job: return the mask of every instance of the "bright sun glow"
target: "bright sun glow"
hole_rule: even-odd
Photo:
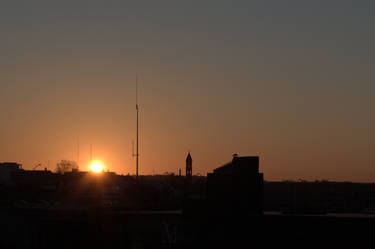
[[[104,167],[103,168],[103,164],[99,161],[95,161],[93,162],[92,162],[90,166],[90,170],[96,173],[100,173],[102,172]]]

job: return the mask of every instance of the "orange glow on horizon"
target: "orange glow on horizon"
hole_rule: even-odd
[[[95,173],[99,173],[103,172],[104,168],[103,163],[100,161],[93,161],[90,165],[89,167],[91,171]]]

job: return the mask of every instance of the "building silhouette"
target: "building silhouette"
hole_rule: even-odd
[[[12,183],[11,177],[14,171],[15,172],[19,171],[22,169],[22,165],[14,162],[3,162],[1,163],[0,164],[0,187],[1,185],[8,186],[6,185],[11,185]]]
[[[190,182],[192,181],[192,158],[190,154],[190,152],[189,152],[186,159],[186,177],[189,183]]]
[[[208,207],[211,213],[230,214],[263,214],[263,173],[259,173],[259,156],[254,156],[238,157],[236,153],[233,157],[232,161],[216,169],[207,175],[207,193]]]

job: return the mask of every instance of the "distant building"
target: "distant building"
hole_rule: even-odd
[[[190,154],[190,152],[189,152],[186,159],[186,177],[189,182],[191,182],[192,178],[192,158]]]
[[[56,189],[59,181],[59,175],[52,172],[46,169],[44,170],[21,170],[12,172],[11,177],[12,181],[16,186],[20,188],[31,189],[37,189],[52,190]]]
[[[253,156],[239,157],[235,154],[232,161],[216,169],[207,175],[207,196],[209,212],[218,212],[224,214],[242,214],[246,213],[251,214],[262,214],[263,210],[263,173],[259,173],[259,157]]]
[[[10,171],[14,171],[17,170],[22,169],[22,165],[14,162],[2,162],[4,163],[0,163],[0,169],[5,169]]]
[[[12,172],[14,172],[18,171],[22,169],[22,165],[14,162],[2,162],[4,163],[0,163],[0,185],[11,185],[12,183],[11,176]]]

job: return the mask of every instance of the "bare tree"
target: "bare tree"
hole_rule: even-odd
[[[56,172],[60,174],[65,174],[66,172],[70,172],[74,169],[78,170],[78,166],[76,162],[74,161],[65,160],[61,160],[56,166]]]

